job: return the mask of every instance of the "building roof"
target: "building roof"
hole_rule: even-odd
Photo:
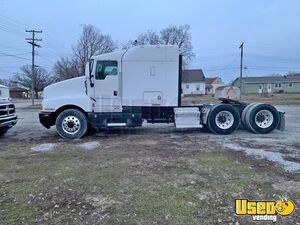
[[[9,88],[5,86],[0,84],[0,88]]]
[[[215,89],[218,90],[222,90],[228,88],[240,89],[238,87],[230,85],[226,85],[224,86],[220,86]]]
[[[189,70],[183,70],[182,77],[182,83],[192,83],[203,82],[205,81],[205,77],[203,72],[202,69],[193,69]]]
[[[215,80],[219,78],[220,77],[212,77],[208,78],[205,78],[205,83],[208,84],[212,84]]]
[[[262,83],[287,82],[300,82],[300,74],[293,74],[295,75],[290,75],[280,76],[282,75],[274,76],[265,76],[247,77],[243,77],[242,80],[243,83]],[[233,84],[238,83],[239,83],[239,78],[236,78],[233,82]]]
[[[19,87],[17,87],[13,86],[15,87],[10,87],[9,89],[10,91],[19,92],[24,92],[25,90],[25,92],[29,91],[25,88]]]

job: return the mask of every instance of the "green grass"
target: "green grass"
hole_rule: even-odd
[[[198,216],[197,203],[198,205],[197,198],[194,192],[190,191],[186,191],[173,189],[164,190],[153,192],[140,192],[134,193],[130,204],[139,217],[151,220],[156,217],[158,221],[164,221],[168,220],[172,224],[176,225],[183,224],[198,224],[199,222],[197,218]]]
[[[2,224],[8,224],[6,225],[13,224],[20,224],[21,221],[25,221],[32,216],[37,212],[37,208],[23,203],[12,203],[7,206],[5,204],[2,210],[1,209],[0,222]]]

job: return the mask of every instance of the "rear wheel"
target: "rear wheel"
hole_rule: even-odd
[[[245,107],[242,113],[241,119],[242,125],[246,128],[247,128],[246,119],[246,115],[249,110],[253,105],[258,104],[256,103],[251,103]]]
[[[69,109],[60,113],[56,120],[56,128],[58,133],[62,138],[69,139],[75,139],[83,137],[86,134],[88,126],[87,119],[84,113],[79,110],[75,109]]]
[[[214,133],[219,134],[230,134],[235,131],[238,127],[240,123],[240,117],[238,111],[230,105],[224,104],[220,104],[213,107],[212,110],[209,115],[208,120],[208,126],[210,130]]]
[[[264,134],[272,132],[278,126],[279,120],[279,114],[277,110],[274,106],[267,104],[254,104],[248,111],[245,118],[247,127],[253,132],[255,133],[259,133]]]

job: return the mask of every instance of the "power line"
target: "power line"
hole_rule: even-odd
[[[48,34],[47,33],[48,37],[46,37],[47,39],[51,41],[51,40],[56,43],[59,47],[64,49],[68,51],[71,49],[68,49],[63,45],[51,36]]]
[[[289,70],[294,69],[300,69],[300,67],[283,67],[271,66],[267,67],[269,66],[257,66],[253,67],[249,67],[251,68],[255,68],[270,69],[291,69]]]
[[[0,52],[0,55],[11,57],[12,57],[24,60],[30,61],[30,59],[21,57],[14,55]]]
[[[21,34],[21,32],[16,31],[12,30],[9,28],[7,28],[7,27],[0,24],[0,30],[13,34],[17,35],[18,36],[23,36],[23,34]]]
[[[8,69],[11,68],[20,68],[16,66],[0,66],[0,68],[5,68],[3,69],[8,68]]]
[[[8,17],[0,14],[0,18],[4,18],[6,20],[3,22],[7,22],[14,26],[15,26],[19,29],[21,29],[23,30],[30,26],[28,26],[28,25],[11,18]],[[63,48],[68,51],[69,51],[66,47],[53,38],[48,34],[47,33],[48,37],[44,37],[47,39],[51,42],[57,45],[60,52],[62,52],[61,49]],[[0,23],[0,30],[1,30],[12,33],[18,35],[22,35],[23,37],[23,34],[19,32],[11,30],[11,28],[4,25]],[[61,57],[56,54],[56,50],[53,50],[52,48],[45,46],[44,47],[48,49],[50,53],[54,55],[56,57]]]
[[[0,14],[0,18],[1,17],[8,21],[12,21],[9,23],[13,23],[12,22],[16,24],[16,26],[18,26],[22,29],[29,27],[28,25],[23,23],[16,20]]]
[[[49,50],[48,51],[48,52],[55,57],[60,58],[62,57],[59,55],[53,50],[46,46],[44,47]]]
[[[18,72],[14,72],[0,69],[0,72],[8,73],[12,74],[16,74]]]
[[[236,69],[234,70],[239,69],[239,67],[235,66],[237,67],[228,67],[225,69],[219,69],[221,68],[215,69],[207,69],[203,68],[203,70],[208,71],[222,71],[220,72],[227,70],[231,70]]]
[[[6,45],[0,44],[0,46],[5,47],[3,48],[14,49],[15,50],[24,52],[24,49],[21,49],[10,46]]]
[[[46,58],[40,55],[36,55],[45,61],[49,62],[49,63],[53,64],[55,63]]]
[[[300,68],[288,68],[284,69],[283,67],[283,69],[277,68],[270,68],[254,67],[249,67],[248,70],[257,70],[272,71],[300,71]]]
[[[26,53],[13,54],[15,56],[26,55],[31,53],[29,52],[24,52]],[[5,55],[1,55],[0,57],[5,57]]]
[[[270,58],[276,59],[288,61],[295,61],[300,62],[300,59],[293,58],[287,57],[278,56],[274,55],[261,54],[253,53],[249,52],[251,53],[247,53],[247,55],[258,57],[262,57],[272,59]]]

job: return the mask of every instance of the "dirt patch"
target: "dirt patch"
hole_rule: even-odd
[[[95,141],[91,142],[88,142],[80,144],[79,147],[84,149],[89,150],[95,149],[99,147],[100,147],[100,143]]]
[[[53,150],[56,146],[56,144],[50,143],[44,143],[46,144],[42,144],[31,148],[32,151],[40,152],[44,152]]]
[[[296,181],[287,180],[277,183],[272,184],[272,187],[275,189],[286,193],[287,196],[289,192],[290,193],[296,193],[300,194],[300,181]]]
[[[288,161],[295,162],[299,164],[300,164],[300,159],[297,157],[288,156],[284,156],[284,159]]]
[[[295,147],[300,149],[300,142],[296,141],[298,142],[294,142],[294,145]]]

